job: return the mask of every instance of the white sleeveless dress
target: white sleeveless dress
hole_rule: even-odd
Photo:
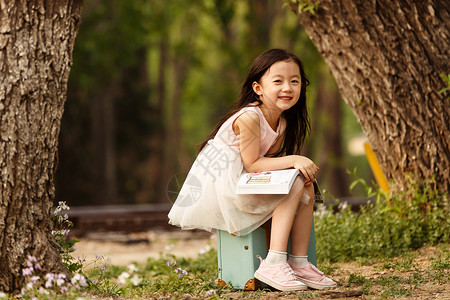
[[[245,172],[240,154],[239,136],[234,133],[232,126],[237,117],[248,111],[255,111],[260,117],[261,138],[260,157],[264,156],[275,143],[278,137],[282,135],[286,126],[286,121],[281,118],[276,132],[271,128],[259,107],[251,106],[242,109],[231,117],[221,126],[214,139],[210,140],[198,155],[189,172],[176,200],[169,213],[169,223],[185,229],[202,229],[208,231],[215,229],[225,230],[234,235],[245,235],[256,229],[272,217],[272,213],[279,203],[285,199],[287,195],[236,195],[236,184],[239,178]],[[307,204],[310,197],[304,192],[301,201]],[[303,180],[299,179],[300,183],[297,188],[303,188]]]

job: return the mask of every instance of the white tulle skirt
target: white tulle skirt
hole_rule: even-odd
[[[240,176],[245,172],[239,152],[236,148],[221,144],[211,139],[205,147],[197,157],[188,174],[175,202],[168,215],[170,224],[178,226],[184,229],[202,229],[208,231],[215,229],[225,230],[234,235],[244,235],[250,233],[271,218],[274,210],[289,195],[236,195],[236,184]],[[304,186],[303,180],[298,176],[290,193],[298,193]],[[304,192],[301,196],[301,202],[306,203],[310,202],[310,197]]]

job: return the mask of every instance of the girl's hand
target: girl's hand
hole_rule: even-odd
[[[315,177],[317,172],[319,169],[314,163],[313,161],[306,157],[302,156],[296,156],[294,162],[294,168],[298,169],[303,175],[305,179],[305,185],[307,185],[310,183],[315,181]]]

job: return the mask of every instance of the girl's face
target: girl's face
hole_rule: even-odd
[[[300,96],[301,88],[301,78],[299,66],[291,60],[279,61],[275,63],[264,73],[259,82],[254,82],[252,86],[254,91],[259,95],[260,99],[263,103],[262,106],[280,113],[290,108],[296,104]]]

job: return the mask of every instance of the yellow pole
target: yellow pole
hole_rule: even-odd
[[[369,162],[369,164],[371,168],[377,182],[379,186],[384,192],[388,192],[389,188],[387,180],[384,174],[376,157],[374,152],[367,141],[366,143],[365,141],[364,146],[365,152]]]

